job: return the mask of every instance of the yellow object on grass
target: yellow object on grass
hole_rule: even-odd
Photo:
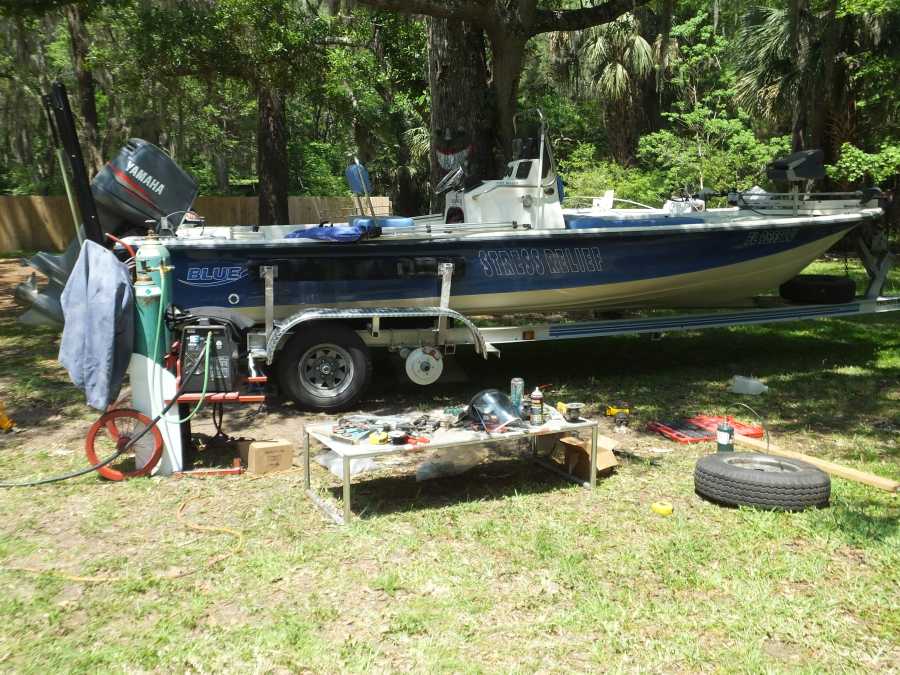
[[[659,515],[664,516],[670,516],[673,512],[673,506],[670,502],[659,501],[654,503],[650,506],[652,510]]]
[[[15,424],[13,420],[7,416],[5,412],[5,408],[2,402],[0,402],[0,429],[4,432],[10,431],[14,428]]]

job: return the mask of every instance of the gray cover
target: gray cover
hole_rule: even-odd
[[[65,323],[60,347],[59,360],[69,373],[73,383],[85,392],[87,405],[103,411],[117,398],[132,354],[134,334],[133,291],[128,269],[112,252],[89,240],[84,242],[80,255],[61,295],[61,302]]]

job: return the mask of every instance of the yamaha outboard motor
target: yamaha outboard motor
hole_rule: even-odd
[[[160,148],[142,139],[130,139],[115,158],[107,163],[90,183],[90,191],[96,205],[96,214],[102,232],[122,237],[136,234],[143,235],[150,229],[158,231],[165,229],[175,232],[191,208],[198,192],[197,182],[182,169]],[[24,323],[42,325],[62,324],[63,320],[59,298],[80,251],[80,241],[75,237],[62,254],[40,252],[28,260],[28,264],[49,278],[48,284],[40,289],[35,276],[17,286],[14,295],[20,304],[29,308],[19,319]]]
[[[145,233],[149,226],[175,231],[191,208],[198,192],[197,182],[172,160],[163,150],[144,140],[135,138],[129,140],[116,157],[105,165],[91,183],[91,191],[98,206],[98,211],[103,231],[120,236],[136,233]],[[155,226],[146,221],[154,221]]]

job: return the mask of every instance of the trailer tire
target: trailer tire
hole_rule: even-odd
[[[282,388],[296,403],[304,408],[324,412],[335,412],[348,408],[357,400],[367,387],[372,373],[372,364],[370,350],[355,331],[340,323],[332,322],[319,322],[300,328],[291,338],[282,351],[277,361],[279,382]]]
[[[856,283],[851,279],[847,277],[824,275],[800,275],[782,284],[779,289],[781,297],[792,302],[807,304],[842,304],[851,302],[856,296]]]
[[[758,453],[718,452],[702,458],[696,463],[694,476],[695,491],[699,496],[718,504],[730,506],[746,506],[767,510],[799,511],[814,507],[821,508],[829,505],[831,481],[828,475],[813,465],[797,460]]]

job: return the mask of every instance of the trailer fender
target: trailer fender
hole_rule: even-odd
[[[486,358],[489,351],[484,337],[477,326],[459,312],[448,308],[434,307],[424,307],[420,308],[353,308],[349,309],[311,308],[303,310],[281,321],[276,322],[266,344],[266,363],[271,365],[275,359],[276,355],[286,343],[288,338],[303,324],[318,321],[348,321],[364,319],[425,318],[439,319],[443,317],[457,321],[466,327],[472,335],[476,352]]]

